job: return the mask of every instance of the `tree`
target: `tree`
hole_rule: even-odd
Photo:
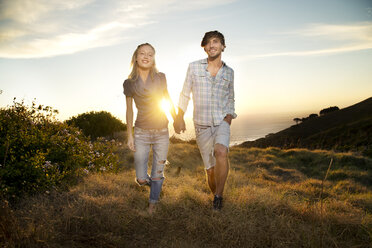
[[[297,118],[295,118],[292,120],[296,122],[297,125],[300,121],[301,123],[301,119],[296,117]]]
[[[310,119],[318,117],[318,114],[312,113],[314,114],[311,114],[307,117]]]
[[[320,116],[331,113],[332,112],[337,111],[340,109],[336,106],[334,106],[332,107],[326,108],[321,110],[319,114],[320,114]]]
[[[65,122],[69,125],[75,126],[80,128],[86,136],[90,136],[94,141],[98,137],[113,137],[114,133],[126,130],[126,125],[116,118],[108,112],[104,111],[97,112],[93,111],[92,112],[84,113],[77,116],[73,117]]]

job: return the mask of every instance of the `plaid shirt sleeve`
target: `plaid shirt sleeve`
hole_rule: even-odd
[[[236,118],[237,116],[237,114],[235,112],[235,104],[234,87],[234,72],[232,69],[231,77],[231,81],[229,85],[228,105],[227,113],[225,114],[229,114],[232,115],[233,118]]]
[[[181,108],[184,113],[186,112],[188,104],[190,99],[190,95],[192,90],[192,78],[191,65],[189,65],[184,83],[183,88],[180,94],[179,102],[178,107]]]

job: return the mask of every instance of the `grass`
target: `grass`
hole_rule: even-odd
[[[126,149],[120,151],[123,170],[117,174],[89,174],[83,181],[66,192],[55,192],[26,198],[10,208],[4,201],[0,210],[0,243],[5,247],[147,247],[151,246],[176,247],[370,247],[372,240],[372,160],[349,153],[334,153],[329,151],[298,149],[283,150],[276,148],[268,148],[264,149],[235,147],[230,149],[230,172],[225,190],[225,205],[222,211],[217,213],[211,210],[212,196],[206,183],[201,159],[196,144],[170,144],[168,159],[171,163],[166,170],[166,176],[158,212],[151,217],[145,214],[150,189],[137,186],[134,182],[133,157]],[[333,162],[326,180],[322,183],[332,157]]]

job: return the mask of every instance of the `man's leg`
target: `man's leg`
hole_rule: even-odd
[[[215,194],[216,189],[216,185],[214,173],[215,158],[213,155],[214,143],[214,139],[212,127],[200,126],[195,125],[196,141],[204,164],[206,171],[207,183],[213,194]]]
[[[216,159],[216,163],[214,171],[215,185],[216,189],[214,193],[218,196],[222,196],[223,194],[224,188],[228,174],[229,169],[228,154],[228,148],[221,144],[217,144],[215,145],[214,154]]]
[[[217,193],[216,192],[216,182],[215,178],[214,167],[212,167],[206,170],[208,184],[213,194]]]

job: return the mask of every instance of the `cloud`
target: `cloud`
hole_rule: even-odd
[[[62,1],[40,0],[20,0],[0,1],[0,57],[7,58],[29,58],[46,57],[74,53],[93,48],[117,44],[130,37],[128,32],[139,27],[156,23],[157,17],[168,12],[207,8],[213,4],[213,6],[230,3],[235,0],[207,0],[203,1],[195,0],[186,1],[168,0],[109,0],[105,1],[89,0],[66,0]]]
[[[322,43],[327,47],[322,48],[293,51],[288,51],[274,52],[252,55],[241,57],[240,60],[259,58],[283,56],[307,56],[324,55],[341,53],[372,49],[372,22],[364,22],[355,24],[341,25],[317,24],[310,25],[306,28],[289,32],[276,34],[280,36],[281,35],[290,36],[293,43],[299,39],[304,38],[301,42],[310,44],[312,42]]]

